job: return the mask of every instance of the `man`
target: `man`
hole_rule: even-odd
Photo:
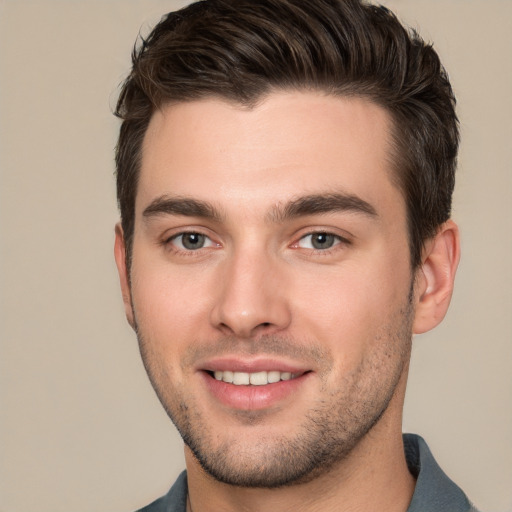
[[[475,510],[461,490],[442,473],[421,437],[401,435],[401,420],[413,333],[429,331],[443,319],[449,305],[459,254],[459,233],[450,216],[459,131],[450,84],[434,50],[413,33],[408,33],[387,9],[352,0],[207,0],[166,16],[134,53],[133,68],[120,94],[117,113],[123,119],[116,157],[121,222],[116,228],[115,253],[128,320],[137,334],[143,361],[157,395],[184,439],[187,468],[166,496],[143,509],[147,511],[318,510],[451,511]]]

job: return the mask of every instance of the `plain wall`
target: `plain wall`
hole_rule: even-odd
[[[184,466],[181,441],[153,393],[140,362],[136,340],[125,321],[112,253],[114,224],[117,219],[113,172],[113,152],[119,123],[111,114],[120,81],[128,70],[131,47],[140,28],[143,34],[164,13],[184,3],[156,0],[2,0],[0,8],[0,512],[90,512],[134,510],[164,493]],[[511,212],[512,184],[512,1],[502,0],[392,0],[386,3],[428,40],[433,40],[449,72],[457,96],[463,137],[454,211],[461,228],[463,252],[452,307],[444,323],[433,332],[416,338],[403,429],[423,434],[443,468],[485,512],[512,512],[512,216]]]

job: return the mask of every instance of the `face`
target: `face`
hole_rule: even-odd
[[[137,331],[143,360],[156,392],[199,464],[218,480],[237,485],[271,487],[305,481],[339,463],[375,431],[387,436],[386,428],[399,424],[405,377],[408,363],[414,310],[404,200],[392,183],[389,147],[390,120],[383,109],[365,100],[340,98],[313,93],[285,92],[272,94],[251,110],[215,98],[169,106],[154,114],[145,137],[137,197],[130,290],[123,280],[129,320]]]

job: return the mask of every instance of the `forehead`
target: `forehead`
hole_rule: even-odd
[[[211,201],[242,202],[246,204],[253,199],[259,203],[265,198],[270,205],[304,193],[316,193],[324,191],[340,191],[362,195],[371,202],[378,202],[386,195],[400,196],[392,184],[390,154],[390,117],[384,109],[368,100],[357,98],[336,97],[314,92],[280,92],[271,94],[254,107],[245,108],[237,104],[214,98],[165,106],[153,115],[143,142],[141,173],[136,207],[138,211],[159,195],[170,194],[196,197]]]

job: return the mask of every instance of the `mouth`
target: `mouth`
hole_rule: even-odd
[[[297,397],[301,396],[306,384],[314,375],[314,369],[305,367],[299,363],[274,359],[265,357],[248,359],[225,356],[207,361],[202,361],[196,369],[210,396],[230,410],[236,410],[241,411],[270,409],[292,403]]]
[[[207,371],[208,374],[216,380],[237,386],[264,386],[270,384],[274,384],[283,381],[287,381],[295,379],[309,372],[303,372],[295,373],[284,371],[270,370],[272,371],[245,372],[225,370],[223,371],[218,370],[216,371]]]
[[[225,369],[219,370],[203,370],[201,373],[207,388],[213,397],[232,410],[257,410],[268,409],[280,404],[289,403],[296,394],[300,390],[313,374],[312,370],[300,371],[261,370],[249,372],[243,372],[239,367],[238,371]]]

